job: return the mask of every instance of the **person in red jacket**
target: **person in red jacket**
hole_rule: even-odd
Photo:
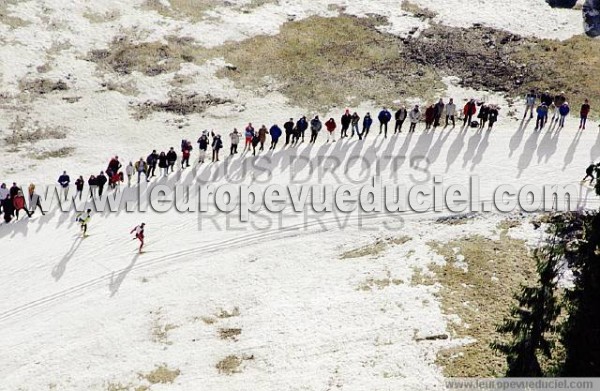
[[[591,109],[589,104],[588,99],[585,99],[584,104],[582,104],[580,112],[580,124],[579,129],[585,129],[585,127],[590,110]]]
[[[25,201],[25,197],[23,195],[22,191],[19,190],[17,194],[13,199],[13,204],[17,220],[18,220],[19,216],[19,212],[20,210],[24,210],[28,217],[31,217],[31,214],[27,208]]]
[[[463,127],[467,126],[471,123],[473,115],[475,115],[476,111],[477,111],[475,101],[472,99],[466,103],[463,109],[464,119]]]
[[[328,132],[328,136],[327,141],[328,143],[331,136],[333,138],[333,142],[335,142],[335,132],[334,134],[337,125],[336,124],[335,120],[332,118],[330,118],[325,124],[325,126]]]

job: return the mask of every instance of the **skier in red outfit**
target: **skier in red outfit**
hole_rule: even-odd
[[[141,254],[144,243],[144,231],[145,223],[141,223],[141,224],[135,227],[130,233],[134,233],[135,231],[135,238],[133,238],[133,240],[137,239],[140,241],[139,252]]]

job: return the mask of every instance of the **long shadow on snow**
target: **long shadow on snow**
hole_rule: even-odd
[[[57,281],[63,276],[66,270],[66,267],[68,263],[76,253],[82,243],[84,238],[80,236],[75,239],[67,253],[66,253],[58,264],[54,266],[51,273],[52,277]]]
[[[140,255],[138,252],[133,258],[129,265],[125,268],[119,271],[116,279],[114,276],[115,273],[113,272],[110,277],[109,288],[112,297],[117,293],[128,274],[129,274],[135,265]]]

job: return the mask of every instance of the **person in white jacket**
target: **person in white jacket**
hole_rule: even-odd
[[[453,101],[453,98],[450,98],[449,102],[446,106],[446,116],[445,125],[448,126],[449,120],[450,118],[452,121],[453,127],[455,127],[455,123],[456,105]]]
[[[130,161],[128,165],[126,167],[126,173],[128,180],[128,186],[132,185],[131,184],[131,180],[133,173],[134,175],[134,170],[133,163]]]
[[[414,132],[417,124],[419,121],[421,117],[421,113],[418,105],[414,105],[416,106],[409,112],[408,116],[411,123],[410,125],[409,132]]]

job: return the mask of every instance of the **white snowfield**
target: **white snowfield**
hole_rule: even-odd
[[[246,224],[225,213],[129,212],[92,214],[88,237],[82,240],[74,214],[52,210],[46,215],[0,225],[1,266],[0,299],[0,390],[117,390],[148,386],[153,390],[421,390],[444,389],[442,370],[434,361],[438,350],[470,342],[453,338],[418,342],[418,338],[446,334],[454,315],[442,313],[436,292],[440,287],[410,284],[414,270],[442,260],[426,243],[474,234],[495,237],[501,214],[486,214],[458,226],[435,223],[435,218],[450,212],[346,215],[327,213],[285,217],[262,212]],[[91,49],[105,47],[123,28],[144,31],[145,40],[161,39],[170,34],[191,35],[207,46],[265,33],[273,34],[290,18],[337,14],[329,4],[345,5],[348,14],[378,13],[390,17],[388,30],[401,34],[423,23],[402,11],[397,1],[281,1],[240,12],[224,6],[210,12],[212,17],[200,23],[173,20],[140,8],[142,1],[24,1],[8,7],[10,13],[32,23],[12,30],[0,23],[0,134],[3,140],[16,116],[45,125],[70,127],[66,140],[43,140],[16,154],[1,144],[0,181],[22,185],[54,183],[64,169],[74,178],[104,171],[109,158],[117,153],[123,163],[174,146],[177,150],[182,137],[195,141],[203,129],[216,129],[226,142],[219,162],[196,166],[197,144],[192,154],[195,167],[173,173],[167,183],[222,184],[239,179],[245,165],[272,168],[267,184],[289,184],[292,178],[304,178],[305,183],[344,184],[362,176],[366,185],[378,162],[383,183],[414,184],[441,174],[444,186],[469,183],[471,176],[481,177],[481,200],[489,200],[497,185],[574,185],[578,191],[576,202],[579,209],[598,205],[592,189],[579,183],[587,166],[600,157],[600,135],[597,123],[589,122],[585,131],[577,131],[579,102],[572,102],[572,113],[565,128],[534,132],[535,120],[522,122],[506,115],[511,110],[522,116],[521,104],[511,109],[499,95],[457,88],[450,79],[445,100],[453,96],[460,109],[468,97],[501,104],[500,119],[491,132],[447,127],[423,134],[421,123],[414,134],[390,135],[383,140],[376,120],[366,141],[344,140],[328,143],[323,129],[316,144],[284,149],[281,141],[277,151],[228,158],[228,135],[233,127],[278,123],[303,114],[276,91],[259,97],[213,75],[224,63],[218,58],[201,67],[186,65],[178,72],[195,75],[197,82],[185,88],[234,98],[236,103],[209,109],[205,114],[187,117],[188,126],[178,129],[172,115],[156,113],[143,121],[132,120],[128,102],[166,99],[173,73],[152,78],[133,74],[141,94],[133,98],[113,91],[99,92],[102,79],[93,63],[79,59]],[[438,21],[454,25],[483,23],[521,33],[562,39],[582,32],[580,16],[576,11],[552,10],[541,0],[518,1],[499,9],[496,1],[413,1],[438,12]],[[21,77],[36,77],[36,67],[50,61],[52,68],[44,77],[67,79],[72,90],[54,93],[19,106],[12,100]],[[381,239],[408,237],[406,244],[388,246],[380,255],[341,260],[341,254]],[[151,384],[140,376],[162,365],[181,371],[172,384]],[[48,150],[63,146],[75,147],[72,157],[39,161],[29,158],[28,150]],[[543,234],[524,221],[523,226],[510,232],[535,246]],[[231,354],[242,359],[238,372],[230,376],[218,372],[216,364]],[[143,221],[146,225],[146,251],[140,255],[129,231]],[[337,159],[349,174],[339,168],[319,178],[317,161],[326,157]],[[117,20],[92,24],[82,15],[87,11],[117,13]],[[55,43],[68,41],[73,45],[50,60],[41,54]],[[236,339],[220,339],[219,329],[241,329]],[[356,110],[376,116],[380,109],[367,102]],[[248,171],[243,183],[264,179],[256,172]],[[368,285],[372,280],[390,280],[389,286]],[[81,96],[75,104],[60,98]],[[320,116],[339,118],[341,110]],[[234,316],[219,316],[223,310]]]

